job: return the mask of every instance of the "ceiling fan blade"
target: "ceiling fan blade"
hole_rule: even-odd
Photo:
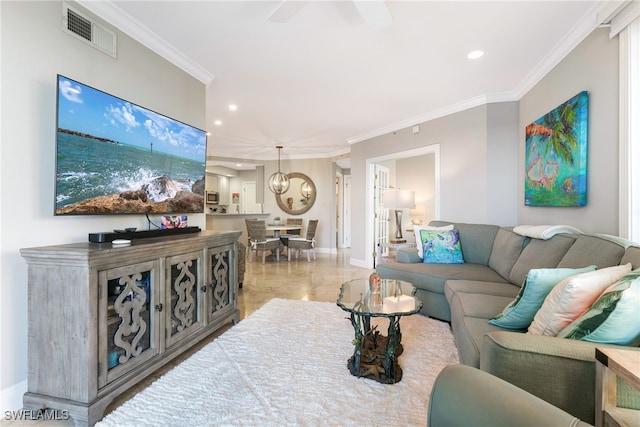
[[[283,23],[287,22],[292,17],[302,9],[308,2],[304,0],[283,0],[272,12],[269,16],[269,20],[274,22]]]
[[[354,4],[358,10],[361,16],[367,25],[377,28],[383,28],[389,26],[394,21],[384,0],[353,0]]]

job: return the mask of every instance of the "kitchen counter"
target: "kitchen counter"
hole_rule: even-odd
[[[270,213],[228,213],[213,212],[209,213],[206,213],[206,215],[220,217],[220,216],[227,217],[267,217],[271,215]]]

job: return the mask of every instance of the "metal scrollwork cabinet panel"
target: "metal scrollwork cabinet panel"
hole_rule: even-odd
[[[29,328],[28,333],[28,390],[23,399],[25,409],[51,408],[68,411],[76,425],[93,425],[102,418],[105,409],[117,396],[228,322],[240,320],[237,305],[237,240],[241,231],[218,232],[204,231],[196,234],[134,240],[130,246],[115,247],[108,243],[83,243],[22,249],[21,253],[28,265]]]

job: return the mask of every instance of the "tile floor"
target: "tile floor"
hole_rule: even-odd
[[[245,318],[272,298],[298,299],[333,302],[337,300],[340,284],[354,278],[364,278],[369,276],[374,270],[351,266],[349,262],[349,250],[338,250],[337,254],[317,254],[317,260],[309,263],[303,253],[298,261],[293,259],[288,263],[286,256],[281,256],[279,263],[268,258],[265,264],[261,264],[261,257],[254,257],[250,263],[247,258],[243,288],[239,290],[238,301],[241,319]],[[231,326],[227,325],[199,344],[164,367],[155,372],[135,386],[115,399],[112,404],[107,407],[106,414],[112,411],[124,402],[143,389]],[[52,426],[59,427],[73,426],[72,421],[37,421],[23,422],[6,420],[3,416],[0,420],[0,426],[32,426],[45,427]]]

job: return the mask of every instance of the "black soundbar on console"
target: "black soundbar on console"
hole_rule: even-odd
[[[189,227],[168,229],[161,229],[137,231],[108,232],[94,233],[89,233],[89,242],[100,243],[112,242],[113,240],[120,239],[129,239],[127,240],[150,238],[176,235],[193,233],[197,233],[201,231],[200,227],[194,226]]]

